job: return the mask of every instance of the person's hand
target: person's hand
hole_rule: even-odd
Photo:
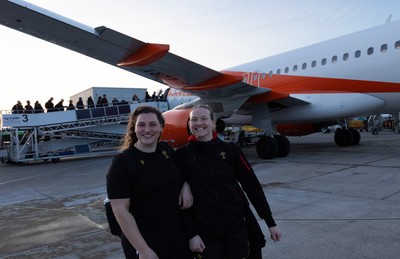
[[[273,241],[276,241],[274,242],[280,241],[282,233],[281,232],[276,226],[269,228],[270,236]]]
[[[178,201],[181,208],[182,209],[186,209],[192,206],[193,204],[193,197],[189,184],[186,182],[184,182],[181,189],[179,197],[179,201]]]
[[[155,252],[153,250],[149,248],[150,249],[147,249],[141,252],[139,252],[139,258],[142,259],[159,259],[159,258]]]
[[[205,246],[200,236],[198,235],[195,236],[189,240],[189,247],[191,251],[196,252],[202,253],[205,248]]]

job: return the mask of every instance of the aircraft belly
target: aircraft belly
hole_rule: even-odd
[[[272,121],[276,123],[296,122],[313,121],[317,121],[343,118],[365,114],[369,114],[379,110],[385,106],[385,101],[377,97],[371,95],[356,93],[340,93],[336,94],[295,94],[290,96],[309,102],[309,104],[307,105],[296,106],[280,110],[271,114]]]
[[[251,125],[252,123],[252,115],[242,114],[233,113],[229,118],[224,118],[223,120],[227,126],[230,125]]]
[[[389,113],[398,112],[400,109],[400,101],[399,103],[400,97],[400,93],[398,92],[390,92],[386,93],[373,93],[369,94],[372,95],[378,98],[385,100],[385,105],[375,112],[378,113]]]

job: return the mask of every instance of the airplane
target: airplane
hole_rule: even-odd
[[[257,153],[261,158],[268,159],[287,156],[290,152],[290,142],[286,136],[301,136],[318,132],[324,127],[342,122],[343,127],[335,132],[334,140],[339,147],[359,144],[361,137],[359,132],[348,127],[346,121],[350,117],[368,114],[388,113],[400,110],[400,74],[398,70],[400,63],[400,21],[393,21],[388,20],[385,24],[297,49],[219,71],[214,70],[169,52],[169,45],[144,42],[103,26],[92,28],[24,1],[16,0],[0,0],[0,24],[80,53],[171,87],[168,98],[182,98],[181,104],[164,113],[166,123],[162,138],[175,147],[185,144],[189,135],[188,126],[188,119],[190,108],[197,104],[208,104],[215,110],[217,121],[217,131],[224,129],[226,125],[252,125],[263,130],[265,134],[256,144]]]

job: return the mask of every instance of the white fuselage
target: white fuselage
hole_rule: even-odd
[[[311,103],[308,105],[294,106],[270,113],[272,122],[280,123],[329,120],[342,118],[364,114],[398,112],[400,107],[400,20],[362,31],[340,37],[241,65],[227,69],[226,72],[241,72],[246,82],[255,86],[269,88],[273,91],[289,93],[292,97]],[[291,85],[280,85],[271,79],[277,75],[281,77],[288,76],[297,78]],[[332,83],[333,79],[338,79],[343,81]],[[343,84],[347,84],[344,90]],[[322,80],[313,80],[317,78]]]

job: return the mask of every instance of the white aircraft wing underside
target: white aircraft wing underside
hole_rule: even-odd
[[[169,52],[169,46],[161,44],[149,44],[133,38],[103,26],[93,28],[79,23],[26,2],[14,0],[12,1],[0,0],[0,24],[77,52],[147,78],[180,90],[185,91],[205,99],[210,99],[233,96],[237,97],[250,96],[268,92],[269,89],[255,87],[244,82],[238,77],[224,74],[173,54]]]

